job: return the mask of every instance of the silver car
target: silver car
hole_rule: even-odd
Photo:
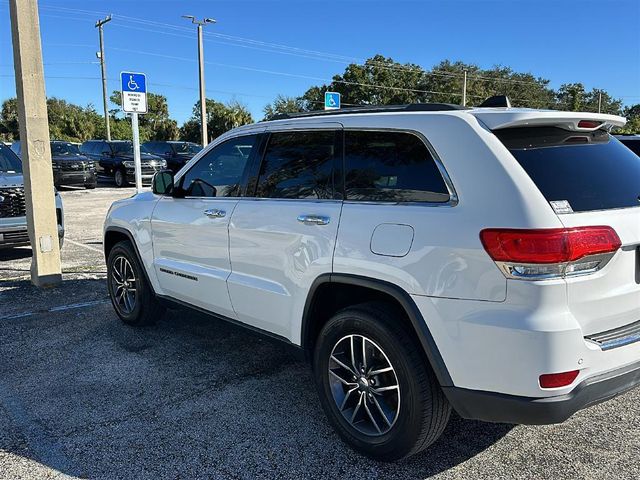
[[[21,161],[12,150],[0,142],[0,249],[29,245],[30,242],[27,229],[25,195]],[[55,195],[56,213],[60,245],[62,246],[64,234],[64,215],[62,201],[57,191]]]

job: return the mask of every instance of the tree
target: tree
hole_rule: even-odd
[[[229,130],[246,124],[253,123],[253,119],[246,106],[236,101],[232,101],[226,104],[210,99],[206,99],[207,121],[207,126],[209,138],[213,139]],[[199,143],[201,140],[200,125],[201,114],[200,103],[198,100],[194,106],[191,118],[184,123],[180,130],[180,137],[184,140]]]
[[[640,104],[636,104],[625,108],[621,114],[627,118],[627,122],[625,126],[616,130],[614,133],[635,134],[640,134]]]
[[[596,89],[587,92],[582,83],[573,83],[569,84],[562,84],[556,94],[556,108],[562,110],[592,112],[598,112],[598,106],[600,101],[600,112],[605,113],[614,114],[618,115],[622,114],[622,101],[614,98],[604,90]]]
[[[263,120],[267,120],[275,115],[280,114],[303,112],[305,110],[304,101],[299,97],[292,97],[279,94],[273,102],[265,106],[263,110],[265,115]]]
[[[167,98],[163,95],[151,93],[147,93],[147,99],[148,113],[139,115],[139,125],[141,140],[174,140],[178,138],[179,130],[176,121],[170,118],[169,113]],[[120,91],[114,91],[110,98],[111,102],[119,106],[122,104]],[[121,110],[111,110],[110,115],[114,118],[116,123],[120,118]],[[117,131],[126,130],[116,126]],[[127,130],[131,132],[131,127]],[[128,138],[132,138],[130,134]]]
[[[428,93],[424,92],[426,79],[425,72],[420,66],[413,64],[401,64],[381,55],[377,55],[365,61],[364,65],[354,64],[348,65],[342,75],[335,75],[332,82],[328,85],[310,87],[301,98],[305,110],[320,109],[324,102],[324,92],[328,90],[341,93],[343,105],[377,105],[415,103],[428,101]]]

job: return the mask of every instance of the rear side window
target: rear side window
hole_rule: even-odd
[[[337,132],[332,130],[318,130],[314,131],[283,132],[271,134],[261,165],[256,196],[260,198],[310,199],[333,199],[333,170],[336,154],[336,138]]]
[[[356,131],[345,131],[345,192],[347,200],[403,202],[449,202],[450,195],[444,180],[429,150],[420,138],[410,133],[402,132]]]
[[[496,135],[510,151],[549,202],[567,201],[574,212],[579,212],[632,207],[640,206],[640,158],[602,129],[594,132],[573,132],[554,127],[536,127],[534,128],[515,128],[494,131]]]

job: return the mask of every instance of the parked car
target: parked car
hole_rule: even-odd
[[[165,159],[167,163],[167,168],[176,173],[196,154],[202,150],[202,146],[191,142],[177,141],[150,141],[143,144],[146,150]]]
[[[640,135],[615,135],[616,138],[627,147],[639,156],[640,156]]]
[[[27,227],[25,196],[21,162],[18,156],[8,147],[0,143],[0,249],[5,248],[29,245],[30,243]],[[56,216],[60,246],[62,247],[64,235],[64,214],[62,200],[56,190],[55,195]]]
[[[81,152],[89,158],[96,162],[98,174],[113,179],[118,187],[124,187],[135,182],[135,174],[133,150],[133,145],[131,141],[121,141],[91,140],[83,143],[80,148]],[[143,184],[150,184],[152,178],[155,173],[166,167],[166,160],[150,153],[141,146],[141,175]]]
[[[152,324],[169,304],[186,305],[244,325],[296,347],[310,359],[321,405],[338,434],[359,452],[383,460],[395,460],[419,452],[440,437],[453,409],[463,418],[505,423],[546,424],[562,422],[578,411],[640,385],[640,159],[609,134],[611,127],[624,125],[625,119],[614,115],[507,108],[494,99],[494,108],[466,108],[443,104],[367,108],[282,116],[272,121],[242,127],[221,135],[176,176],[165,170],[154,177],[153,191],[115,202],[106,216],[104,241],[110,298],[117,315],[128,325]]]
[[[96,187],[97,181],[95,164],[84,155],[80,151],[77,145],[71,142],[61,141],[50,141],[54,182],[55,187],[66,186],[83,186],[88,189],[92,189]],[[22,155],[22,146],[20,141],[14,141],[10,147],[20,158]]]

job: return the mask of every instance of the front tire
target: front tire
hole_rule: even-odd
[[[330,319],[319,334],[314,355],[314,378],[323,408],[330,422],[342,438],[357,451],[372,458],[385,461],[395,461],[417,453],[432,444],[442,433],[448,422],[451,409],[432,370],[414,338],[416,334],[406,329],[399,318],[404,314],[386,304],[371,302],[344,309]]]
[[[159,303],[147,281],[135,251],[129,241],[121,241],[114,246],[110,252],[107,261],[107,281],[109,293],[113,307],[120,319],[126,324],[132,326],[141,326],[154,324],[164,313],[164,307]]]
[[[114,180],[117,187],[120,188],[127,187],[128,183],[126,179],[126,173],[121,169],[116,169],[114,173]]]

